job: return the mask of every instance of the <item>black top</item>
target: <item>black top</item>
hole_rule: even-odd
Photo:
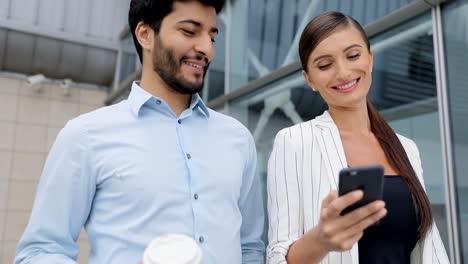
[[[370,263],[375,264],[401,264],[410,263],[410,256],[413,249],[419,238],[418,228],[419,224],[408,186],[405,181],[401,176],[385,176],[384,184],[383,199],[386,204],[387,214],[379,223],[369,227],[364,231],[364,235],[358,243],[359,253],[359,263],[362,264]]]

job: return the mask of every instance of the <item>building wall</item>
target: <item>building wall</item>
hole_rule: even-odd
[[[128,22],[128,9],[130,0],[101,0],[97,1],[91,0],[72,1],[68,0],[0,0],[0,71],[19,72],[26,74],[35,74],[39,72],[55,79],[70,78],[78,82],[86,82],[109,86],[112,82],[117,55],[119,34],[122,29]]]
[[[15,255],[15,248],[27,224],[34,200],[36,189],[47,154],[59,131],[69,120],[79,115],[99,108],[102,104],[106,97],[105,91],[70,86],[69,95],[64,95],[64,89],[56,84],[42,85],[40,92],[35,91],[25,80],[0,77],[0,263],[12,263]],[[80,250],[79,263],[87,263],[87,257],[89,249],[85,233],[83,231],[79,241]]]

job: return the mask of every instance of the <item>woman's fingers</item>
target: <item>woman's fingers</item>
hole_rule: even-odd
[[[321,219],[320,224],[320,237],[324,244],[331,250],[341,251],[348,250],[360,239],[365,229],[379,220],[386,215],[385,203],[382,201],[375,201],[354,210],[341,217],[340,213],[342,210],[363,198],[363,191],[357,190],[342,196],[338,197],[336,192],[330,192],[322,203]]]
[[[350,239],[363,232],[365,229],[374,224],[381,219],[387,214],[387,210],[385,208],[381,208],[381,209],[356,222],[355,223],[355,224],[346,228],[336,236],[337,241],[346,241]]]
[[[325,225],[322,231],[323,238],[327,241],[328,249],[336,251],[345,251],[350,250],[355,243],[361,238],[365,229],[379,220],[386,215],[387,212],[385,208],[383,208],[378,211],[357,222],[356,224],[350,227],[346,228],[340,227],[337,220],[331,225]]]
[[[379,212],[380,210],[385,208],[385,204],[383,201],[379,200],[360,207],[348,213],[341,218],[338,222],[339,225],[343,226],[343,228],[347,228],[353,226],[362,221],[370,216],[375,215],[375,213]],[[378,221],[378,219],[375,221],[374,222]]]
[[[340,215],[341,211],[347,207],[353,204],[362,199],[363,195],[363,193],[360,189],[355,191],[351,192],[337,198],[330,202],[327,207],[324,208],[326,212],[326,217],[332,217],[334,218]]]
[[[322,209],[328,207],[330,203],[338,197],[338,195],[336,191],[331,191],[326,197],[323,201],[322,204]]]
[[[322,203],[322,207],[320,220],[323,225],[322,234],[328,239],[330,239],[346,226],[344,226],[336,221],[342,218],[341,217],[340,214],[343,209],[352,204],[362,199],[363,192],[359,190],[348,193],[348,194],[338,197],[336,192],[331,192]],[[348,223],[347,226],[354,224],[355,223]]]

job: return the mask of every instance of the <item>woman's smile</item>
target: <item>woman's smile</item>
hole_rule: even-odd
[[[347,93],[351,92],[356,89],[359,83],[360,79],[360,76],[359,78],[351,80],[352,81],[343,82],[335,86],[332,86],[332,88],[341,93]]]

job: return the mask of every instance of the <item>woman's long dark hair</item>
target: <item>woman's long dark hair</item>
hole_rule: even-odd
[[[378,140],[390,164],[405,180],[409,187],[419,222],[418,231],[422,237],[430,230],[433,221],[431,208],[429,200],[421,184],[398,137],[386,121],[385,121],[371,101],[367,97],[367,107],[371,126],[371,130]],[[361,34],[366,44],[369,52],[370,50],[370,44],[365,32],[361,25],[351,17],[335,11],[321,14],[308,23],[301,36],[299,47],[299,54],[303,70],[307,72],[307,64],[310,54],[320,42],[337,30],[351,26],[357,29]]]

